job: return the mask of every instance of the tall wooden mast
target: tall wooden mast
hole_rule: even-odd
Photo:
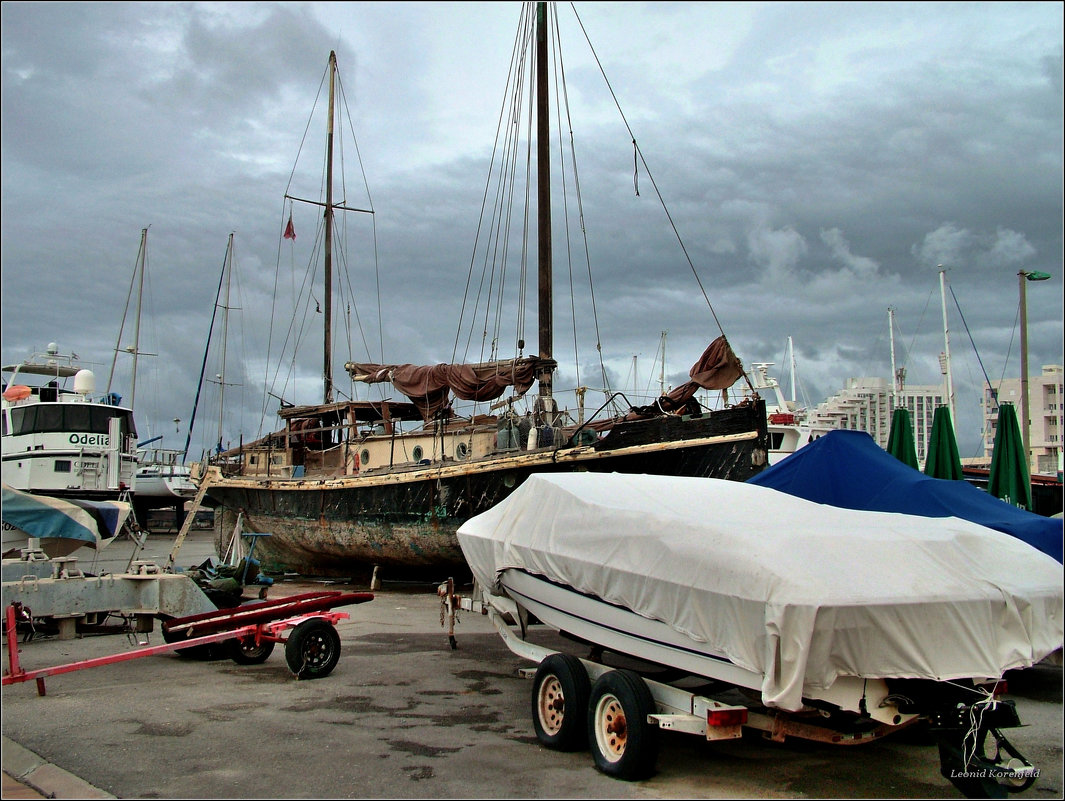
[[[537,165],[538,187],[537,204],[538,242],[538,329],[540,365],[537,369],[540,409],[545,416],[544,423],[553,423],[554,402],[552,397],[553,357],[552,243],[551,218],[549,97],[548,68],[548,11],[546,2],[538,2],[536,10],[536,43],[537,139]]]
[[[332,235],[333,213],[332,190],[334,107],[334,101],[336,65],[336,52],[331,50],[329,60],[329,99],[327,125],[327,151],[326,196],[324,218],[324,362],[323,370],[324,384],[324,403],[331,403],[333,399],[333,381],[331,343],[332,323]]]

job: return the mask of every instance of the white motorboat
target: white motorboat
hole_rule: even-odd
[[[811,417],[807,409],[798,407],[795,401],[787,399],[778,381],[769,375],[768,368],[772,367],[773,363],[760,362],[754,363],[751,377],[753,390],[765,399],[769,442],[768,460],[770,465],[774,465],[804,446],[837,429],[835,421],[821,421]]]
[[[146,449],[142,448],[139,453],[139,465],[136,481],[137,490],[136,495],[138,501],[145,501],[149,507],[179,505],[194,498],[198,487],[191,477],[191,469],[182,462],[183,451],[158,448]]]
[[[1063,597],[1061,566],[1050,557],[1005,534],[956,518],[930,518],[834,508],[741,482],[643,475],[535,474],[499,505],[465,523],[457,535],[485,605],[519,622],[518,644],[533,619],[593,647],[593,653],[612,652],[746,691],[753,704],[742,720],[761,720],[774,737],[785,730],[768,718],[809,715],[847,724],[841,742],[859,732],[889,733],[921,719],[931,721],[940,741],[943,774],[968,794],[990,794],[1006,782],[1015,790],[1031,784],[1032,768],[1001,735],[999,729],[1020,723],[1013,708],[981,687],[995,684],[1007,670],[1030,667],[1062,647]],[[608,772],[627,759],[605,730],[604,692],[592,687],[587,726],[598,766]],[[591,662],[555,659],[533,693],[569,687],[571,697],[587,698],[578,687],[603,670]],[[536,726],[540,736],[561,713],[548,703]],[[655,719],[655,708],[629,710],[629,729],[636,719]],[[627,691],[614,700],[623,706],[640,694]],[[662,694],[652,693],[659,712],[670,705]],[[980,726],[969,723],[969,711],[980,716]],[[809,724],[789,731],[805,737]],[[999,750],[985,747],[992,732]],[[706,720],[699,731],[711,736]],[[517,654],[529,652],[508,642]]]
[[[37,494],[94,501],[119,499],[134,489],[137,465],[136,432],[132,410],[120,405],[120,398],[111,394],[95,399],[95,377],[92,371],[80,367],[76,356],[60,354],[53,342],[43,354],[35,354],[22,363],[4,366],[3,371],[11,376],[5,380],[2,404],[3,424],[2,447],[3,482],[16,489]]]

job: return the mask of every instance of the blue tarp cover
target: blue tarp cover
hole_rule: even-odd
[[[905,464],[878,446],[867,432],[836,430],[804,446],[777,464],[747,481],[753,484],[773,488],[801,498],[838,507],[872,511],[895,512],[931,517],[958,517],[1014,536],[1061,562],[1063,558],[1063,522],[1061,518],[1048,518],[1011,505],[962,480],[946,480],[929,477]]]
[[[118,532],[130,513],[131,504],[119,501],[96,501],[61,499],[25,493],[4,484],[2,488],[2,517],[5,524],[25,532],[29,536],[44,539],[64,539],[73,540],[92,547],[97,547],[113,538]]]

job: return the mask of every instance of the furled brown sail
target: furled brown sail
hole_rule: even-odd
[[[537,360],[529,358],[470,364],[413,365],[409,364],[389,365],[349,362],[344,366],[354,380],[370,383],[390,382],[416,405],[425,421],[431,420],[448,405],[450,393],[463,400],[488,401],[499,397],[511,386],[519,394],[523,394],[533,385]]]

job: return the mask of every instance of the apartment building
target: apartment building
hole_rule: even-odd
[[[1063,365],[1044,365],[1041,375],[1028,377],[1030,427],[1030,473],[1057,476],[1062,473],[1063,451],[1062,409],[1065,402]],[[819,405],[811,416],[811,422],[824,423],[837,428],[867,431],[882,448],[887,446],[894,407],[890,381],[876,377],[848,378],[844,389]],[[927,455],[935,408],[946,403],[945,387],[939,385],[907,386],[899,393],[898,404],[908,409],[913,425],[918,462],[923,465]],[[989,466],[993,449],[998,416],[998,402],[1010,402],[1016,406],[1019,418],[1021,410],[1021,381],[1017,378],[994,382],[991,388],[986,388],[982,401],[984,421],[983,459],[972,460],[975,466]]]
[[[1034,474],[1062,475],[1062,406],[1065,401],[1063,393],[1063,365],[1043,365],[1041,375],[1028,377],[1028,387],[1030,424],[1029,428],[1030,472]],[[993,382],[991,387],[985,389],[982,402],[985,422],[983,447],[986,459],[990,461],[997,427],[999,402],[1009,402],[1015,405],[1019,420],[1021,413],[1021,380],[1017,378]]]
[[[887,446],[894,408],[891,383],[887,379],[874,377],[848,378],[844,389],[818,406],[813,416],[817,421],[833,424],[836,428],[867,431],[882,448]],[[941,384],[928,386],[907,386],[899,394],[898,405],[908,408],[913,426],[918,463],[923,464],[927,454],[935,409],[946,402],[945,387]]]

